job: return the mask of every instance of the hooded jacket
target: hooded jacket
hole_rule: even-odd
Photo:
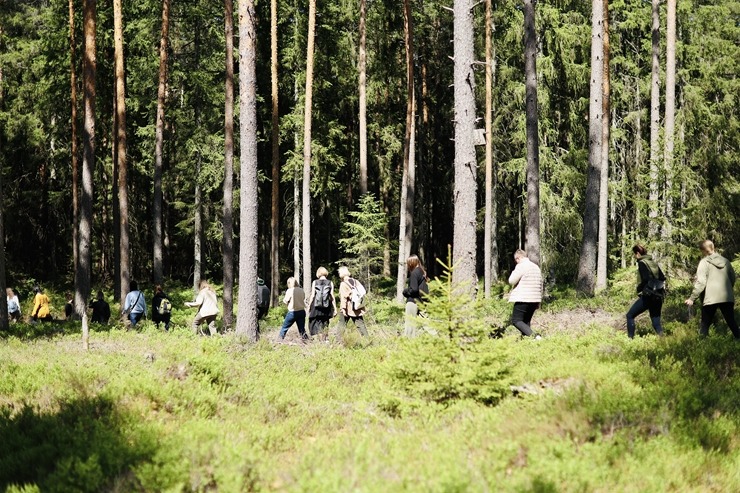
[[[730,302],[734,302],[734,297],[733,288],[736,278],[733,268],[729,260],[716,253],[714,253],[703,258],[700,262],[697,271],[694,289],[690,297],[692,301],[704,293],[703,305],[710,305]]]

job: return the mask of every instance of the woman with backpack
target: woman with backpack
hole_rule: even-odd
[[[356,327],[363,337],[367,337],[368,333],[363,317],[365,310],[364,306],[357,306],[356,301],[359,297],[359,290],[364,293],[364,288],[357,280],[350,277],[349,269],[344,265],[338,268],[338,273],[341,280],[339,292],[341,316],[339,319],[339,334],[341,339],[348,320],[352,320]]]
[[[164,327],[165,331],[168,331],[170,327],[171,313],[172,305],[167,296],[163,291],[162,285],[156,285],[155,289],[155,293],[152,300],[152,320],[156,325],[158,330],[160,323],[164,323]]]
[[[330,319],[335,316],[337,312],[334,294],[334,286],[332,281],[328,279],[328,270],[323,267],[319,267],[316,272],[317,279],[312,282],[311,293],[308,300],[309,308],[309,328],[312,336],[316,336],[320,335],[321,339],[326,340],[328,335],[328,327]]]
[[[635,330],[635,317],[648,310],[654,330],[660,336],[664,335],[661,323],[661,314],[663,302],[665,295],[665,276],[657,263],[648,255],[645,247],[637,243],[633,248],[633,252],[638,265],[638,279],[637,292],[639,296],[626,315],[628,338],[634,338]]]

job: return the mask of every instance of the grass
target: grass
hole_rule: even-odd
[[[232,336],[198,337],[188,327],[191,311],[175,310],[176,329],[167,334],[145,321],[140,331],[126,332],[117,327],[92,332],[90,352],[82,351],[78,323],[51,323],[45,331],[19,323],[0,343],[0,490],[13,491],[506,491],[519,492],[582,491],[740,491],[740,377],[736,358],[740,349],[722,325],[703,341],[696,338],[696,319],[669,318],[665,324],[671,336],[660,339],[651,334],[648,320],[640,320],[638,334],[645,335],[629,342],[620,326],[631,293],[612,285],[611,296],[579,301],[568,291],[557,291],[553,302],[535,315],[534,322],[546,336],[542,341],[520,339],[513,328],[491,343],[507,366],[506,385],[515,388],[494,407],[459,398],[444,406],[405,394],[392,376],[408,345],[394,336],[401,326],[400,308],[388,302],[374,302],[369,341],[361,341],[352,325],[342,344],[274,345],[281,310],[272,310],[259,343],[250,347]],[[503,300],[490,303],[481,315],[492,324],[502,323],[509,310]],[[674,288],[666,310],[679,308],[683,293]],[[191,294],[169,293],[176,305]]]

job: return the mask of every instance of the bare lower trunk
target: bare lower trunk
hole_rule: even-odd
[[[404,141],[404,153],[399,224],[399,244],[397,274],[396,298],[399,303],[403,301],[402,292],[406,282],[406,259],[410,256],[413,237],[413,220],[415,181],[415,164],[413,160],[415,156],[414,150],[415,118],[414,112],[415,108],[413,56],[413,27],[410,0],[404,0],[404,30],[407,79],[407,100],[406,129]]]
[[[658,201],[659,195],[659,143],[660,121],[660,27],[660,0],[652,0],[652,64],[651,87],[650,128],[650,142],[649,205],[649,237],[652,241],[657,238],[659,230],[659,205]]]
[[[468,283],[467,289],[472,295],[477,287],[476,260],[477,162],[474,142],[475,104],[473,63],[474,59],[473,0],[455,0],[453,29],[454,33],[454,99],[455,177],[453,201],[454,205],[453,262],[454,266],[453,279],[454,283]]]
[[[527,198],[526,249],[529,259],[536,264],[540,265],[540,224],[539,201],[539,147],[538,124],[537,77],[536,69],[537,47],[537,38],[535,24],[535,0],[524,0],[525,41],[526,115],[527,153]]]
[[[591,68],[589,116],[589,162],[587,174],[587,184],[585,198],[585,209],[583,223],[583,234],[581,252],[578,269],[577,288],[580,292],[590,296],[594,294],[595,282],[595,273],[597,258],[598,226],[599,218],[598,211],[601,177],[602,155],[602,115],[603,107],[602,103],[603,95],[603,40],[602,36],[603,14],[603,7],[602,0],[593,0],[592,5]]]
[[[359,166],[360,178],[360,192],[362,196],[368,192],[367,140],[366,91],[366,0],[360,0],[359,42],[359,59],[358,63],[359,75],[359,121],[360,133],[359,140],[360,162]]]
[[[225,0],[224,4],[225,12],[225,55],[226,60],[225,89],[224,149],[225,153],[224,163],[223,204],[223,240],[222,244],[223,264],[223,324],[225,330],[230,330],[233,326],[234,249],[233,244],[233,179],[234,125],[234,74],[233,51],[233,0]]]
[[[311,133],[313,73],[315,34],[316,0],[309,0],[309,6],[306,77],[304,120],[303,176],[302,195],[303,271],[303,286],[307,287],[310,283],[312,278],[311,267],[311,224],[310,191],[311,169]]]
[[[608,224],[608,208],[609,192],[608,188],[609,174],[610,107],[609,35],[608,8],[608,0],[603,0],[603,76],[602,85],[603,89],[602,110],[602,148],[600,182],[598,240],[597,267],[595,290],[599,292],[607,288],[608,232],[607,228]]]
[[[163,163],[164,127],[167,65],[170,0],[162,0],[162,21],[159,54],[159,66],[155,142],[154,190],[153,195],[153,277],[155,283],[161,284],[164,276],[163,257],[163,192],[162,185]]]
[[[84,52],[84,111],[83,144],[82,187],[78,247],[78,264],[75,276],[75,306],[82,319],[82,339],[84,351],[89,349],[89,330],[86,309],[90,292],[92,256],[91,252],[92,208],[93,189],[92,174],[95,162],[95,125],[96,93],[95,89],[96,75],[96,42],[95,38],[96,20],[96,0],[84,0],[84,37],[85,41]]]
[[[240,95],[240,222],[239,280],[239,297],[236,333],[251,342],[257,342],[258,336],[257,307],[255,301],[257,297],[258,226],[257,139],[256,101],[256,17],[253,0],[239,0],[239,54],[240,58],[239,71]]]
[[[492,92],[495,57],[493,50],[492,33],[492,0],[486,0],[485,34],[486,66],[485,90],[486,98],[485,129],[486,133],[485,154],[485,208],[484,231],[484,291],[486,299],[491,296],[491,286],[497,277],[496,209],[495,194],[495,176],[493,167],[492,122],[493,113]]]
[[[278,301],[279,279],[279,233],[280,203],[279,199],[280,165],[279,145],[280,143],[279,122],[278,60],[277,5],[277,0],[271,0],[270,14],[271,18],[271,85],[272,107],[271,129],[272,153],[271,200],[271,235],[270,264],[271,268],[270,277],[271,305],[276,306]]]
[[[69,0],[68,6],[69,12],[70,57],[70,89],[71,111],[70,125],[71,127],[71,156],[72,178],[73,237],[73,271],[77,271],[78,239],[79,213],[79,179],[77,138],[77,94],[76,63],[74,7],[74,0]]]
[[[130,251],[128,197],[127,150],[125,83],[123,40],[122,0],[114,0],[114,43],[115,61],[116,107],[115,141],[118,175],[118,199],[120,211],[119,217],[120,241],[119,245],[121,270],[120,275],[121,292],[127,291],[130,277]]]
[[[665,107],[665,133],[664,137],[665,143],[664,158],[665,180],[665,192],[664,196],[665,208],[664,222],[662,232],[662,238],[667,243],[671,242],[672,232],[673,206],[672,195],[674,169],[673,165],[674,155],[675,112],[676,104],[675,92],[676,84],[676,0],[667,0],[666,55],[666,84]]]

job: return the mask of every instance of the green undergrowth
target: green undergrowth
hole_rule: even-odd
[[[194,336],[187,326],[191,313],[169,334],[146,324],[137,331],[93,330],[89,352],[82,349],[79,333],[69,327],[33,338],[20,325],[0,340],[0,491],[378,491],[605,491],[740,491],[740,380],[737,357],[740,347],[721,326],[706,339],[698,339],[694,320],[671,319],[669,337],[656,338],[642,319],[642,336],[632,340],[612,324],[586,320],[570,327],[557,327],[560,318],[598,309],[592,300],[582,303],[562,299],[546,305],[535,317],[545,337],[536,341],[506,330],[501,338],[480,340],[487,354],[494,356],[488,395],[475,379],[453,382],[468,390],[439,399],[416,384],[399,386],[398,371],[404,365],[432,365],[440,357],[461,356],[428,336],[412,341],[397,339],[403,307],[387,302],[372,305],[367,341],[350,325],[341,342],[278,345],[274,342],[282,313],[275,309],[263,324],[262,340],[251,346],[228,334],[216,337]],[[511,307],[503,300],[478,307],[485,327],[504,323]],[[625,292],[621,301],[626,306],[632,294]],[[615,302],[613,310],[627,310]]]

